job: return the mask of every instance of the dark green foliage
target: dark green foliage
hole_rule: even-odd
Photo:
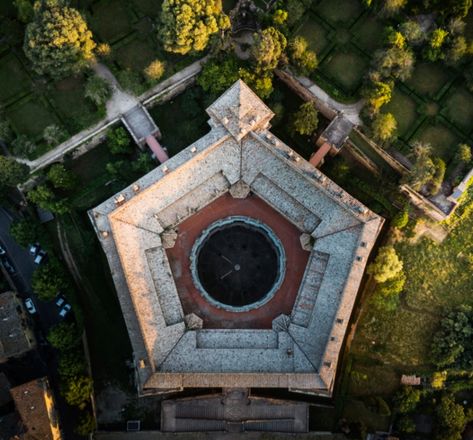
[[[298,74],[303,75],[308,75],[313,72],[316,68],[318,63],[316,53],[308,49],[308,43],[302,36],[297,36],[289,42],[288,49],[289,59],[291,63],[295,68]]]
[[[127,154],[132,153],[131,140],[126,130],[122,127],[118,127],[108,131],[107,136],[107,145],[109,149],[112,154]]]
[[[24,182],[27,178],[29,174],[29,168],[27,165],[17,162],[14,158],[5,156],[0,156],[0,186],[8,186],[12,187]]]
[[[416,430],[416,425],[413,419],[409,416],[402,416],[397,423],[397,428],[400,432],[408,434],[410,433],[414,433]]]
[[[437,431],[436,440],[461,440],[463,431],[468,421],[465,411],[462,405],[456,403],[452,396],[445,395],[441,399],[440,404],[436,406],[437,424]]]
[[[87,80],[85,88],[85,97],[91,100],[95,105],[100,106],[104,105],[111,96],[111,90],[110,86],[106,80],[102,78],[97,75],[91,75]]]
[[[81,342],[81,336],[75,324],[63,322],[51,328],[47,336],[48,342],[55,348],[61,352],[67,352],[78,348]],[[64,364],[64,366],[70,363],[71,359],[70,357]],[[61,358],[64,356],[61,354]]]
[[[75,430],[76,433],[81,436],[87,436],[91,434],[95,429],[96,427],[95,420],[93,416],[90,412],[85,412],[81,417],[77,426]]]
[[[450,367],[466,370],[471,370],[473,367],[473,347],[471,343],[473,336],[473,311],[470,307],[465,306],[459,310],[450,312],[440,323],[440,328],[434,336],[432,344],[432,360],[439,368]]]
[[[48,210],[56,214],[61,215],[68,213],[70,211],[70,207],[66,199],[58,199],[52,190],[46,184],[42,184],[28,192],[27,197],[29,201],[37,205],[43,209]]]
[[[238,61],[232,57],[227,57],[223,59],[217,58],[206,63],[203,67],[202,71],[197,80],[197,83],[201,86],[204,91],[209,93],[214,97],[222,93],[240,77]]]
[[[421,398],[421,392],[420,390],[410,386],[404,386],[397,392],[394,398],[395,405],[398,411],[402,414],[410,413],[414,411],[419,403]]]
[[[18,135],[11,144],[11,152],[16,156],[23,157],[27,157],[31,154],[36,150],[36,145],[30,140],[28,136],[24,135]]]
[[[294,115],[292,123],[292,128],[296,133],[309,136],[313,134],[316,129],[318,125],[318,115],[316,107],[314,101],[309,101],[301,105],[298,110]]]
[[[18,18],[21,22],[26,23],[30,22],[33,18],[34,14],[33,4],[32,1],[28,0],[14,0],[14,3],[17,9],[17,12]]]
[[[14,221],[11,225],[10,230],[11,235],[17,243],[26,248],[30,244],[34,243],[38,238],[38,225],[33,219],[29,218],[30,219],[22,219]]]
[[[154,169],[157,165],[148,152],[143,152],[138,155],[137,159],[134,160],[132,164],[132,168],[134,172],[140,174],[138,175],[143,175],[149,172]]]
[[[371,298],[371,303],[376,307],[381,310],[389,312],[395,311],[399,305],[399,295],[403,290],[406,279],[405,275],[401,272],[398,276],[383,283],[379,283],[376,287]]]
[[[78,181],[75,175],[71,171],[66,169],[63,164],[53,164],[50,168],[47,174],[48,181],[50,181],[54,188],[69,191],[73,189],[77,185]]]
[[[135,94],[135,95],[139,95],[146,91],[147,87],[141,75],[137,72],[130,69],[125,69],[118,72],[116,76],[121,86],[125,89]]]
[[[61,264],[55,258],[50,258],[49,262],[41,266],[34,271],[32,279],[32,288],[40,300],[44,301],[48,301],[52,299],[57,295],[59,291],[65,291],[70,285],[65,271]]]
[[[68,378],[82,375],[86,370],[86,364],[82,353],[77,350],[70,350],[70,348],[78,344],[78,336],[76,330],[71,328],[70,330],[71,334],[70,336],[75,336],[69,338],[69,348],[65,344],[60,347],[54,347],[64,351],[59,358],[58,369],[61,378]],[[53,346],[58,343],[56,336],[53,336],[54,344],[50,341]]]
[[[53,147],[59,144],[64,141],[67,137],[67,133],[64,129],[54,124],[45,128],[43,132],[43,139],[47,142],[49,146]]]

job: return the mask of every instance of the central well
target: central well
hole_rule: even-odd
[[[201,293],[209,302],[218,307],[233,311],[245,311],[259,307],[270,300],[280,286],[284,277],[285,267],[285,255],[283,247],[279,239],[269,227],[261,222],[249,217],[235,216],[217,221],[204,230],[193,246],[191,257],[191,268],[194,282]]]

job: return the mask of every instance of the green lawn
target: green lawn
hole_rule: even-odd
[[[382,22],[376,17],[372,15],[368,15],[359,21],[356,25],[353,31],[355,36],[354,42],[371,57],[374,51],[382,47],[384,39],[384,30],[385,28]]]
[[[92,13],[90,21],[90,25],[92,29],[98,36],[102,40],[111,44],[132,31],[131,20],[133,13],[129,3],[122,0],[100,0],[99,2],[94,4],[92,8]]]
[[[69,132],[72,134],[90,126],[102,118],[103,116],[97,109],[94,104],[84,97],[85,78],[81,76],[78,77],[70,77],[52,84],[48,94],[50,102],[60,116]]]
[[[407,86],[414,90],[417,94],[432,97],[436,95],[440,90],[451,78],[449,71],[440,63],[428,63],[424,62],[416,65],[411,78],[406,83]]]
[[[121,68],[134,70],[140,72],[152,62],[153,60],[158,58],[155,42],[149,38],[145,39],[139,38],[135,38],[114,50],[113,55],[114,58]]]
[[[447,164],[451,160],[455,153],[460,140],[460,138],[447,127],[440,123],[436,123],[424,122],[422,125],[410,141],[411,143],[418,141],[428,143],[432,146],[434,154],[442,158]]]
[[[382,112],[387,113],[389,112],[393,114],[398,124],[398,136],[402,138],[407,133],[412,129],[413,125],[419,116],[416,111],[417,105],[416,101],[411,97],[396,87],[393,92],[391,101],[389,103],[382,107]]]
[[[311,8],[318,13],[321,17],[332,24],[342,24],[346,25],[354,21],[359,16],[363,9],[360,0],[323,0],[318,4]]]
[[[328,46],[329,42],[329,35],[330,31],[325,27],[321,24],[318,21],[312,14],[308,14],[307,18],[297,31],[297,35],[304,37],[307,41],[311,50],[313,50],[318,54],[322,53],[324,49]]]
[[[54,112],[40,99],[31,94],[30,96],[7,109],[6,115],[16,132],[20,134],[24,134],[36,139],[42,135],[43,129],[52,124],[58,124],[59,122]]]
[[[18,95],[26,93],[30,91],[32,87],[30,78],[16,56],[10,53],[0,59],[0,102],[5,103]]]
[[[443,113],[446,118],[464,132],[468,134],[472,130],[473,112],[473,95],[461,85],[450,91],[444,102],[444,108]]]
[[[473,244],[470,239],[473,226],[473,209],[465,209],[463,215],[443,243],[437,244],[425,238],[414,245],[404,241],[396,245],[397,250],[403,261],[407,279],[400,307],[393,313],[375,311],[368,305],[360,320],[349,355],[371,360],[364,368],[354,367],[367,377],[370,386],[376,376],[374,392],[379,395],[390,394],[393,390],[393,370],[399,374],[413,372],[427,373],[433,369],[430,363],[430,348],[433,335],[438,327],[439,320],[449,311],[463,304],[473,306],[471,269],[467,257],[473,255]],[[363,384],[357,377],[350,387],[357,393],[362,392]],[[473,208],[473,194],[470,194],[469,206]]]
[[[330,78],[348,94],[355,94],[360,86],[368,67],[368,62],[359,54],[352,50],[338,50],[340,51],[333,52],[325,59],[321,67],[323,73]]]

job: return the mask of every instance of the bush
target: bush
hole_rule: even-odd
[[[82,354],[75,350],[67,351],[61,354],[58,365],[58,372],[62,378],[68,378],[82,375],[86,370],[86,364]],[[78,345],[77,341],[79,340],[74,327],[72,335],[73,340],[68,342],[74,347],[73,344]],[[61,343],[61,350],[70,350],[72,346],[67,346]],[[57,345],[57,341],[53,339],[55,343],[51,345]]]
[[[56,296],[58,292],[67,289],[69,286],[65,271],[58,261],[54,259],[50,259],[49,263],[43,265],[34,271],[32,279],[32,288],[40,300],[45,301],[51,300]]]
[[[99,107],[104,105],[108,100],[111,96],[112,91],[110,85],[106,80],[101,77],[97,75],[93,75],[88,78],[85,87],[85,97],[91,100],[95,105]]]
[[[372,275],[376,282],[383,283],[397,277],[402,272],[403,264],[396,253],[394,247],[390,246],[382,246],[379,250],[374,262],[369,265],[367,270],[368,274]]]
[[[27,157],[31,154],[36,150],[36,145],[25,135],[20,135],[11,143],[11,147],[12,153],[16,156],[23,157],[23,158]]]
[[[90,400],[91,395],[93,391],[93,382],[91,378],[87,376],[77,376],[67,380],[63,394],[66,401],[69,405],[78,407],[79,409],[83,409],[86,407]]]
[[[394,227],[398,229],[402,229],[406,227],[409,221],[409,211],[408,207],[405,207],[405,208],[399,211],[398,212],[393,218],[391,224]]]
[[[109,149],[112,154],[127,154],[132,153],[131,140],[126,130],[122,127],[118,127],[107,132],[107,145]]]
[[[302,104],[301,105],[296,113],[294,114],[292,122],[292,129],[296,132],[301,135],[306,135],[311,136],[316,129],[318,125],[318,115],[316,107],[314,101],[310,101]]]
[[[48,171],[47,176],[48,180],[50,181],[54,188],[58,189],[62,189],[68,191],[73,189],[77,184],[77,179],[75,175],[71,171],[66,169],[63,164],[53,164]]]
[[[136,95],[139,95],[145,92],[147,87],[144,83],[140,74],[136,72],[129,69],[124,70],[120,70],[116,76],[120,84],[124,89],[133,93]]]
[[[410,386],[405,386],[397,392],[394,398],[395,403],[396,407],[401,414],[404,414],[412,412],[415,410],[421,398],[421,391]]]
[[[47,338],[48,341],[53,347],[62,352],[65,352],[76,349],[80,344],[81,340],[81,336],[75,324],[63,322],[58,324],[50,329]],[[67,359],[67,361],[63,361],[67,364],[70,359]]]
[[[162,61],[158,60],[154,60],[144,69],[144,73],[146,77],[150,83],[154,83],[158,81],[164,75],[165,69],[165,63]]]
[[[64,141],[67,137],[66,131],[57,125],[53,124],[45,128],[43,132],[43,137],[49,146],[53,147],[59,144]]]
[[[18,244],[26,248],[29,244],[33,243],[37,240],[38,236],[38,226],[36,222],[32,219],[21,219],[13,222],[10,228],[10,234]]]

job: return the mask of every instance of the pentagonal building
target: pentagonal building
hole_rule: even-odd
[[[143,396],[198,387],[278,388],[321,395],[332,394],[339,354],[368,256],[384,221],[339,187],[270,132],[271,111],[242,81],[238,81],[207,109],[211,130],[203,137],[89,213],[109,262],[133,348],[139,391]]]

